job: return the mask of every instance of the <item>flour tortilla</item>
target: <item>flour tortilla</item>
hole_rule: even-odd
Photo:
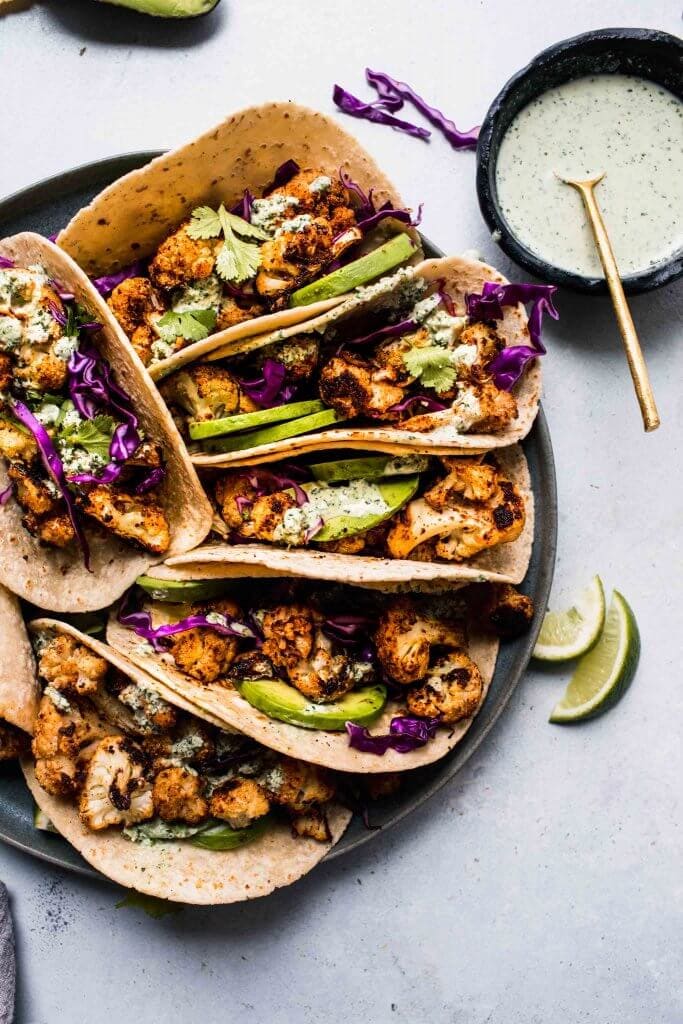
[[[257,195],[271,182],[278,166],[291,157],[303,168],[319,168],[335,179],[341,167],[367,192],[371,187],[378,207],[388,200],[398,209],[405,206],[395,188],[359,142],[327,116],[295,103],[266,103],[236,112],[196,139],[153,160],[110,185],[74,216],[58,237],[58,243],[91,276],[114,272],[135,260],[152,254],[170,231],[180,224],[198,205],[235,205],[247,187]],[[150,367],[151,376],[156,380],[207,353],[213,346],[278,328],[300,323],[335,307],[344,300],[340,297],[271,314],[223,330]],[[392,220],[393,233],[406,230],[405,226]],[[418,245],[420,237],[411,228],[410,234]],[[388,223],[384,221],[382,233],[388,233]]]
[[[328,732],[297,727],[271,718],[253,707],[234,690],[216,684],[204,685],[178,670],[169,656],[143,653],[140,638],[131,630],[120,624],[112,612],[107,629],[108,642],[151,676],[195,705],[200,716],[207,712],[234,728],[278,752],[335,770],[358,773],[376,773],[408,770],[432,763],[440,759],[460,741],[472,723],[474,716],[448,727],[439,728],[435,738],[422,747],[404,754],[389,749],[381,756],[363,752],[350,747],[347,732]],[[480,670],[484,684],[479,710],[484,702],[494,673],[499,644],[498,640],[489,635],[470,633],[467,651]],[[374,734],[387,733],[391,720],[399,711],[397,703],[390,701],[370,731]]]
[[[32,734],[40,694],[31,647],[18,600],[10,591],[0,585],[0,636],[2,655],[0,662],[0,721],[4,721]]]
[[[351,580],[358,586],[410,583],[413,589],[419,589],[421,584],[450,585],[485,581],[519,583],[524,579],[530,561],[534,531],[534,502],[527,462],[521,446],[516,445],[496,452],[496,459],[506,477],[516,484],[525,504],[526,520],[522,533],[515,541],[484,551],[464,563],[445,563],[374,557],[357,554],[344,554],[304,548],[286,549],[267,544],[208,544],[167,560],[165,564],[174,567],[195,567],[198,574],[206,566],[229,567],[231,577],[252,577],[255,569],[267,569],[272,576],[295,576],[344,582]]]
[[[459,433],[456,424],[457,416],[451,409],[414,417],[397,427],[338,427],[234,452],[214,454],[197,453],[190,456],[197,467],[214,468],[229,465],[250,465],[317,451],[343,448],[379,451],[394,455],[419,453],[428,454],[470,454],[506,447],[523,439],[529,433],[538,411],[541,389],[541,371],[539,359],[528,365],[523,376],[513,390],[518,406],[518,417],[506,429],[496,434]],[[465,314],[465,295],[481,292],[485,282],[507,283],[505,278],[489,265],[462,255],[425,261],[396,275],[396,291],[412,278],[423,279],[430,284],[442,280],[458,314]],[[392,278],[386,278],[383,288],[375,289],[372,299],[365,298],[362,291],[335,309],[311,320],[299,327],[282,330],[243,342],[215,348],[209,359],[237,354],[306,333],[322,333],[336,322],[386,304],[392,290]],[[503,308],[504,317],[496,323],[497,332],[505,338],[507,346],[530,345],[528,319],[523,304]]]
[[[293,836],[287,824],[275,823],[260,839],[231,851],[213,852],[181,842],[158,843],[148,847],[133,843],[115,829],[96,834],[84,827],[73,804],[45,792],[37,783],[32,760],[24,759],[22,768],[33,798],[61,835],[94,867],[115,882],[145,894],[169,900],[199,905],[227,904],[263,896],[295,881],[314,868],[342,835],[351,817],[350,811],[336,804],[328,809],[328,819],[333,838],[330,844]],[[186,711],[197,714],[197,709],[179,694],[149,677],[106,645],[63,623],[42,618],[30,624],[33,630],[51,629],[74,637],[129,676],[134,681],[154,686],[163,697]],[[199,716],[223,728],[222,720],[200,711]]]
[[[162,445],[166,468],[166,478],[160,489],[160,499],[169,521],[171,536],[170,555],[183,553],[201,542],[210,530],[212,511],[172,418],[147,376],[138,357],[117,331],[110,329],[107,306],[83,273],[67,255],[43,237],[32,233],[23,233],[0,241],[0,255],[12,258],[20,268],[37,263],[75,295],[76,301],[86,307],[104,327],[90,338],[94,346],[109,362],[115,371],[117,381],[128,395],[147,437]],[[90,544],[92,573],[86,570],[81,551],[76,542],[63,550],[43,546],[21,525],[22,509],[11,497],[0,509],[0,531],[3,541],[0,551],[0,582],[19,596],[47,610],[66,612],[79,612],[106,607],[119,597],[139,575],[161,558],[139,550],[93,527],[85,526],[85,532]],[[0,465],[0,491],[9,483],[3,459]]]

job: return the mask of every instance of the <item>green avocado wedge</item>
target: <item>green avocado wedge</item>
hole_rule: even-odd
[[[188,840],[191,845],[212,851],[222,851],[231,850],[254,841],[262,836],[272,824],[272,818],[267,815],[243,829],[232,829],[227,823],[217,822],[202,830]]]
[[[211,453],[223,453],[243,450],[262,445],[275,442],[331,426],[343,420],[333,409],[327,409],[321,412],[277,425],[227,438],[208,442],[204,447],[205,451]]]
[[[396,475],[405,475],[423,471],[429,467],[429,456],[370,456],[313,464],[308,467],[314,479],[319,482],[336,483],[359,479],[374,480]],[[405,461],[406,468],[400,466]]]
[[[213,599],[224,595],[227,581],[218,579],[202,580],[169,580],[156,578],[148,575],[142,575],[136,579],[136,584],[141,587],[150,598],[156,601],[179,604]]]
[[[381,713],[387,701],[387,687],[377,685],[352,691],[337,701],[329,704],[318,704],[310,701],[295,688],[280,680],[257,679],[243,681],[236,684],[240,694],[248,703],[270,717],[299,727],[329,731],[343,731],[347,720],[362,726],[371,725]]]
[[[200,16],[210,12],[216,7],[220,0],[98,0],[109,4],[127,8],[136,12],[161,18],[191,18]]]
[[[419,485],[419,475],[409,476],[378,482],[376,486],[387,506],[386,510],[380,514],[376,513],[360,516],[342,515],[327,519],[323,527],[312,538],[317,542],[333,541],[363,533],[396,514],[414,495]],[[306,484],[302,487],[306,491]]]
[[[192,440],[198,440],[245,431],[284,421],[289,421],[323,411],[326,406],[319,400],[308,400],[255,411],[212,420],[190,421],[189,426],[189,435]]]
[[[417,249],[408,234],[400,233],[373,251],[319,279],[293,292],[290,298],[290,306],[297,307],[332,298],[344,294],[381,276],[411,258]]]

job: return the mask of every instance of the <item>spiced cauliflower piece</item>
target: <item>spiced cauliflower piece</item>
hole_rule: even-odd
[[[242,389],[238,380],[225,368],[219,365],[199,363],[182,369],[170,376],[161,386],[160,390],[166,402],[178,406],[193,420],[209,420],[241,413],[254,411],[257,407]]]
[[[463,652],[458,650],[451,650],[436,660],[419,686],[413,686],[408,690],[406,700],[408,713],[420,717],[438,717],[442,724],[453,724],[474,714],[479,705],[483,691],[483,681],[477,665]]]
[[[8,466],[8,476],[14,487],[14,495],[19,505],[27,512],[37,517],[42,517],[59,510],[61,501],[41,479],[39,474],[31,472],[24,463],[15,463]]]
[[[237,499],[243,499],[252,503],[257,493],[256,489],[250,481],[248,471],[240,470],[225,473],[217,477],[214,486],[214,495],[222,518],[229,528],[241,531],[245,524],[243,515]]]
[[[212,275],[215,265],[215,251],[218,244],[217,240],[204,240],[190,238],[187,229],[190,221],[186,221],[162,242],[149,265],[149,276],[154,286],[164,290],[170,290],[197,280],[202,280]]]
[[[47,350],[34,346],[22,346],[19,352],[18,364],[15,369],[15,377],[25,387],[41,392],[58,392],[66,385],[68,374],[68,365],[66,361],[55,354],[50,346]]]
[[[94,752],[96,744],[105,736],[111,734],[112,729],[86,701],[79,702],[61,697],[56,690],[56,696],[48,690],[41,699],[35,726],[32,749],[35,760],[35,772],[38,783],[49,793],[59,796],[70,796],[77,792],[82,780],[84,767]]]
[[[38,664],[38,673],[54,688],[72,696],[85,696],[98,690],[105,681],[108,671],[108,662],[71,636],[59,633],[53,636],[41,651]]]
[[[204,782],[198,774],[190,768],[177,765],[172,765],[161,770],[155,777],[152,791],[154,810],[159,817],[168,822],[181,821],[191,825],[198,825],[208,817],[209,805],[204,795]]]
[[[125,540],[133,542],[155,555],[163,555],[170,547],[170,532],[168,520],[162,507],[151,494],[136,496],[100,483],[93,487],[80,499],[79,506],[86,515],[100,523],[108,530]]]
[[[43,544],[60,548],[66,547],[75,540],[75,531],[69,515],[65,512],[52,514],[40,517],[28,512],[22,519],[22,524],[28,532],[39,539]]]
[[[214,330],[219,332],[241,323],[248,321],[264,314],[265,310],[263,306],[255,297],[252,301],[238,301],[232,297],[227,295],[222,298],[220,305]]]
[[[313,648],[314,630],[314,617],[311,609],[304,605],[293,604],[275,606],[264,613],[260,624],[265,639],[260,651],[278,668],[286,670],[298,664],[301,660],[309,657]]]
[[[115,825],[129,826],[150,819],[154,814],[152,786],[145,776],[146,758],[141,748],[127,738],[119,736],[107,736],[98,743],[87,767],[79,801],[79,815],[84,825],[93,831],[100,831]]]
[[[297,507],[297,502],[294,496],[284,491],[280,491],[255,498],[248,511],[248,516],[241,525],[240,532],[242,536],[268,542],[275,542],[278,528],[282,524],[286,512]]]
[[[399,597],[381,614],[375,634],[375,640],[378,658],[382,666],[391,679],[400,684],[411,684],[424,678],[428,671],[433,646],[461,647],[465,643],[464,631],[454,624],[418,614],[414,603],[409,597]]]
[[[532,598],[519,592],[515,586],[505,583],[489,583],[467,588],[467,597],[478,620],[493,633],[505,640],[513,639],[527,631],[532,623],[534,612],[534,606]]]
[[[0,414],[0,455],[9,461],[19,461],[29,464],[38,456],[37,444],[32,434],[8,415]]]
[[[291,822],[292,834],[296,837],[310,838],[320,842],[329,842],[333,839],[328,820],[324,811],[318,807],[313,807],[302,813],[295,813],[291,815]]]
[[[270,811],[270,803],[265,790],[256,780],[244,778],[238,778],[215,790],[210,799],[210,810],[211,816],[226,822],[234,829],[240,829],[245,828],[264,816]]]
[[[146,277],[133,277],[125,280],[115,287],[107,300],[107,304],[128,337],[144,365],[148,365],[152,357],[152,346],[157,337],[155,324],[165,311],[165,303]]]
[[[273,359],[283,364],[286,372],[286,380],[292,384],[305,382],[311,379],[317,367],[321,342],[316,338],[303,334],[288,338],[286,342],[265,346],[257,351],[258,363],[261,369],[266,359]]]
[[[208,684],[226,675],[238,652],[239,646],[239,638],[221,634],[209,628],[203,627],[195,627],[170,637],[169,651],[173,657],[178,668],[199,681]],[[232,600],[213,601],[210,606],[198,604],[192,606],[192,614],[211,612],[231,618],[237,618],[241,612],[239,608]]]
[[[314,807],[324,805],[334,798],[335,790],[325,770],[314,765],[288,757],[283,757],[262,777],[262,783],[272,802],[295,813],[305,813]]]
[[[393,383],[382,370],[378,370],[368,361],[349,353],[332,357],[321,370],[319,381],[320,396],[323,402],[333,408],[342,416],[349,419],[361,416],[380,416],[386,419],[397,418],[390,411],[392,407],[401,401],[404,396],[404,387]]]
[[[5,721],[0,718],[0,762],[15,759],[26,755],[30,749],[30,737],[20,729]]]

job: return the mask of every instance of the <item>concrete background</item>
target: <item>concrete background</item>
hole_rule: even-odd
[[[415,816],[356,854],[321,868],[295,887],[253,905],[181,912],[156,922],[137,909],[114,909],[121,891],[54,871],[7,848],[0,849],[0,873],[12,895],[18,935],[19,975],[18,1024],[100,1024],[105,1021],[362,1022],[430,1021],[434,1024],[678,1024],[683,1018],[681,987],[680,666],[681,376],[681,287],[632,301],[664,423],[657,435],[644,436],[609,307],[601,300],[560,295],[561,323],[547,328],[546,399],[558,465],[561,523],[556,600],[598,571],[633,602],[645,645],[637,680],[626,698],[609,716],[575,729],[552,727],[546,720],[567,675],[531,669],[492,735],[454,783]],[[3,134],[0,195],[78,163],[125,151],[177,144],[243,105],[288,97],[330,112],[334,80],[362,95],[365,64],[404,78],[466,128],[479,121],[503,82],[543,46],[587,29],[624,24],[680,31],[680,5],[662,0],[575,2],[436,0],[353,3],[224,1],[212,17],[185,26],[148,22],[93,3],[58,1],[0,19]],[[428,146],[382,127],[345,119],[413,203],[425,201],[424,231],[450,252],[474,245],[510,272],[483,228],[474,193],[474,156],[453,151],[436,135]]]

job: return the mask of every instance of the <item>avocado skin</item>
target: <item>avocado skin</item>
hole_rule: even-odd
[[[211,12],[217,7],[220,0],[97,0],[101,2],[129,9],[145,15],[161,18],[174,19],[187,19],[201,17]]]
[[[264,679],[253,679],[236,683],[240,695],[250,704],[270,717],[300,727],[328,731],[344,731],[347,720],[365,726],[372,724],[380,714],[386,703],[388,690],[382,685],[367,686],[347,694],[339,700],[329,704],[316,704],[310,701],[292,686],[280,680]]]

